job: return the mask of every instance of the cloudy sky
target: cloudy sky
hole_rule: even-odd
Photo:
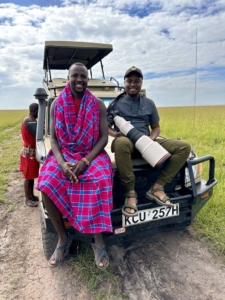
[[[115,77],[122,85],[124,72],[130,67],[134,65],[142,69],[144,76],[144,87],[147,91],[147,96],[155,101],[157,106],[218,105],[225,104],[225,0],[92,0],[0,0],[0,109],[27,109],[30,103],[35,102],[33,95],[37,87],[41,87],[44,74],[43,63],[44,41],[49,40],[60,40],[111,43],[114,51],[103,60],[106,78]],[[196,79],[196,94],[195,91],[195,75]],[[196,36],[197,38],[197,52],[196,49]]]

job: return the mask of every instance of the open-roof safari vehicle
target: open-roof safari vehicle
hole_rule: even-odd
[[[217,182],[214,178],[214,158],[210,155],[198,158],[194,153],[190,153],[190,156],[185,165],[175,177],[171,183],[165,186],[165,191],[170,197],[172,202],[176,204],[173,208],[169,207],[159,206],[154,202],[150,201],[145,198],[145,194],[148,189],[154,182],[159,172],[158,168],[153,168],[143,159],[133,159],[133,166],[136,178],[135,185],[135,189],[138,195],[138,205],[139,215],[132,217],[126,217],[122,215],[121,208],[124,202],[125,189],[120,183],[116,169],[114,157],[110,150],[111,137],[106,148],[111,159],[115,169],[114,183],[113,188],[113,199],[114,207],[111,213],[113,228],[113,233],[108,233],[104,234],[104,238],[106,245],[114,243],[122,242],[140,237],[174,229],[181,229],[191,224],[197,214],[200,210],[212,196],[214,186]],[[38,88],[35,93],[35,97],[39,102],[39,113],[37,125],[37,158],[40,163],[43,162],[50,148],[50,107],[53,101],[59,94],[65,86],[67,82],[67,73],[64,78],[52,78],[52,70],[60,70],[65,73],[74,62],[81,62],[86,66],[89,71],[89,78],[88,87],[94,95],[102,99],[106,104],[120,93],[123,88],[119,86],[118,81],[111,77],[110,80],[106,79],[104,73],[102,59],[106,56],[113,50],[112,45],[107,44],[79,42],[45,41],[43,69],[45,70],[45,76],[43,82],[44,88]],[[43,244],[45,255],[47,259],[52,255],[57,243],[57,234],[41,199],[40,206],[40,210]],[[69,222],[65,218],[65,225],[74,238],[74,240],[91,242],[91,236],[87,235],[81,234],[70,226]],[[93,78],[93,66],[95,70],[97,63],[101,68],[102,77],[98,79]],[[202,179],[202,162],[208,169],[208,177],[206,180]],[[144,94],[146,90],[141,90]]]

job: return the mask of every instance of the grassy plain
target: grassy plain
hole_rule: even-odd
[[[179,137],[189,142],[194,148],[198,156],[203,156],[209,154],[214,155],[216,165],[215,172],[215,177],[218,182],[214,189],[214,195],[198,214],[192,227],[195,233],[199,237],[204,237],[204,240],[209,241],[211,246],[225,256],[225,179],[225,123],[225,106],[207,106],[203,107],[177,107],[159,108],[160,121],[161,127],[161,134],[167,137]],[[205,162],[203,165],[203,178],[208,179],[208,167]]]
[[[1,169],[0,178],[0,203],[6,201],[4,194],[9,184],[7,175],[11,172],[15,172],[18,171],[19,163],[19,152],[22,147],[22,143],[21,139],[19,135],[20,131],[20,126],[23,118],[28,115],[28,111],[24,110],[0,110],[0,171]]]
[[[225,154],[225,106],[208,106],[204,107],[177,107],[159,108],[160,121],[161,127],[161,134],[169,138],[181,138],[193,145],[198,156],[203,156],[209,154],[214,156],[216,163],[215,178],[219,181],[215,187],[213,196],[198,214],[191,228],[193,233],[199,238],[204,239],[210,247],[215,250],[225,259],[225,182],[225,164],[224,160]],[[10,182],[8,182],[8,174],[12,172],[17,172],[19,164],[19,154],[22,144],[20,134],[20,127],[23,117],[27,115],[28,111],[0,111],[0,167],[1,171],[0,176],[0,205],[8,200],[4,198],[4,194]],[[86,280],[88,288],[92,291],[97,289],[98,291],[96,299],[102,299],[103,290],[99,288],[106,278],[110,281],[115,290],[114,291],[115,295],[119,295],[118,288],[119,284],[114,276],[110,273],[110,267],[102,276],[93,264],[93,253],[88,245],[83,258],[82,256],[72,264],[76,270],[76,274]],[[208,167],[205,162],[203,165],[203,178],[207,180],[208,176]],[[6,212],[10,213],[13,209],[9,202]]]

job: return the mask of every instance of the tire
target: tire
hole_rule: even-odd
[[[43,216],[41,216],[41,228],[42,238],[44,254],[47,260],[49,260],[53,253],[56,247],[58,240],[58,235],[55,233],[50,232],[45,229],[44,225]]]

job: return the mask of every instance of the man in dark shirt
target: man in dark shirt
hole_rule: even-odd
[[[169,197],[164,194],[164,186],[171,181],[184,164],[190,153],[191,149],[190,145],[184,141],[174,139],[158,138],[160,133],[159,117],[158,114],[157,109],[153,101],[140,95],[140,93],[143,81],[143,75],[141,70],[135,67],[132,67],[125,72],[124,79],[125,93],[118,96],[109,107],[108,111],[113,108],[114,111],[119,111],[119,115],[129,122],[142,133],[158,143],[171,154],[171,156],[167,163],[163,166],[159,175],[156,181],[146,194],[146,197],[157,202],[158,204],[172,206]],[[112,152],[115,152],[115,157],[117,168],[121,182],[126,187],[126,196],[125,203],[122,209],[123,214],[127,216],[132,216],[137,215],[137,195],[134,190],[135,176],[133,172],[132,161],[132,156],[138,152],[132,141],[123,135],[115,125],[113,129],[110,125],[108,131],[109,135],[115,138],[112,143]]]

